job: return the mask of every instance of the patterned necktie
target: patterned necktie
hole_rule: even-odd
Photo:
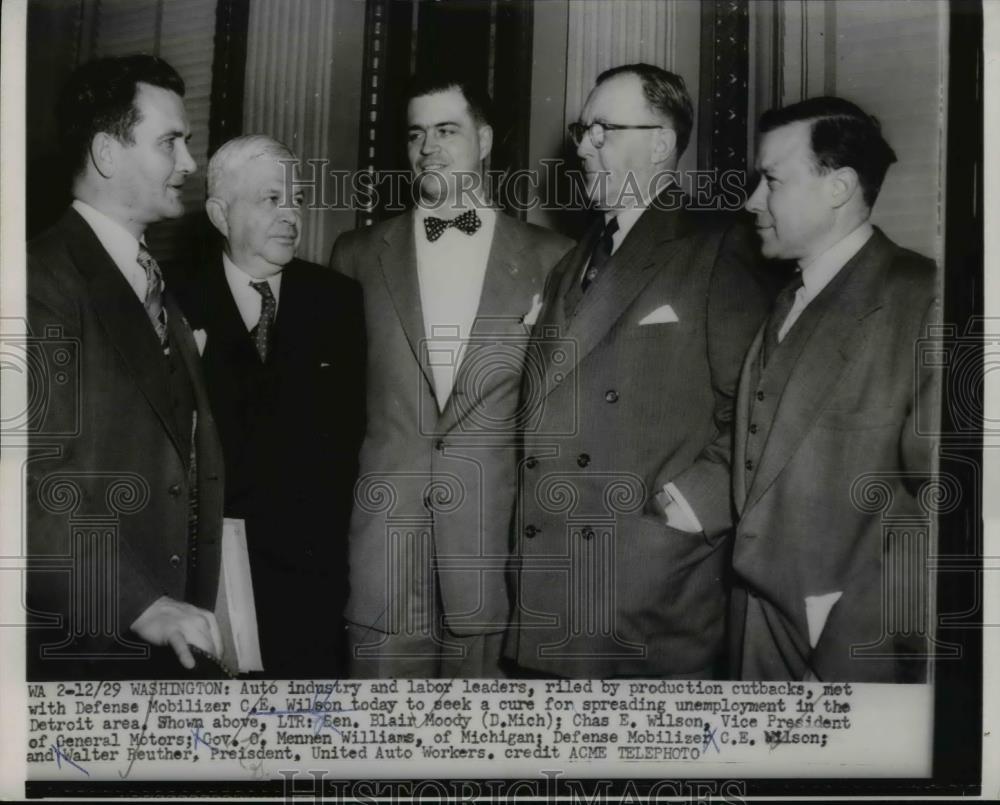
[[[800,270],[796,270],[795,275],[777,296],[771,315],[766,326],[762,356],[762,361],[765,366],[779,343],[778,335],[794,304],[798,290],[803,287],[802,275]]]
[[[161,345],[166,352],[167,346],[167,314],[162,304],[163,282],[161,270],[152,255],[140,244],[136,262],[145,270],[147,286],[143,303],[148,316],[154,328]]]
[[[267,281],[250,282],[251,287],[261,295],[262,299],[261,313],[258,322],[250,332],[255,341],[256,347],[262,361],[266,361],[268,352],[270,330],[274,324],[277,302]]]
[[[471,209],[454,218],[448,220],[431,217],[424,218],[425,233],[429,242],[436,242],[448,227],[454,227],[467,235],[474,235],[481,226],[482,222],[475,209]]]
[[[616,216],[608,221],[595,247],[588,267],[581,283],[582,290],[585,292],[595,280],[603,267],[610,258],[613,250],[613,237],[620,227]]]

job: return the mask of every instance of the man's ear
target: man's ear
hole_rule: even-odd
[[[677,135],[673,128],[668,127],[664,127],[654,131],[654,145],[651,160],[653,164],[658,164],[668,159],[676,152],[677,140]]]
[[[493,143],[493,130],[491,126],[487,125],[478,127],[479,143],[480,161],[485,160],[491,152]]]
[[[828,177],[831,203],[834,208],[840,208],[857,195],[860,191],[859,179],[855,170],[849,167],[843,167],[832,171]]]
[[[228,209],[226,202],[218,197],[209,197],[205,203],[205,208],[209,219],[214,227],[221,233],[224,238],[228,239],[228,222],[226,217]]]
[[[117,154],[120,149],[121,145],[112,135],[106,132],[98,132],[91,140],[89,151],[89,158],[94,167],[102,177],[109,178],[114,175]]]

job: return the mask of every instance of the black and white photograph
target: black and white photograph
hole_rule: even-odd
[[[992,0],[22,0],[3,4],[0,316],[2,619],[0,790],[5,798],[255,797],[323,801],[747,801],[760,797],[998,797],[996,737],[997,585],[995,379],[1000,321],[987,264],[995,258],[996,162],[985,145],[996,118],[1000,15]]]

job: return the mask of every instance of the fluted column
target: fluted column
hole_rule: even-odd
[[[630,0],[624,3],[613,0],[570,0],[569,7],[566,81],[566,121],[576,120],[597,76],[604,70],[624,63],[647,62],[677,73],[684,78],[693,99],[698,98],[700,19],[700,4],[689,0]],[[681,166],[690,161],[694,164],[693,153],[688,153]],[[692,132],[692,144],[697,142],[697,132]]]
[[[304,232],[298,256],[325,264],[337,231],[353,224],[353,213],[330,208],[344,200],[329,192],[320,192],[319,186],[330,169],[353,169],[357,150],[357,120],[360,92],[360,46],[363,28],[363,4],[329,2],[325,0],[251,0],[244,100],[243,133],[265,133],[289,145],[303,163],[303,178],[316,182],[316,193],[306,192],[308,207],[304,212]],[[340,224],[342,215],[348,218],[347,226]],[[339,125],[350,119],[350,125]]]

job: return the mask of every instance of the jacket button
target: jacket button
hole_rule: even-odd
[[[181,494],[181,486],[178,484],[174,484],[169,487],[168,491],[171,496],[176,497]]]
[[[532,469],[537,466],[537,459],[532,456],[526,459],[525,464],[526,468]]]
[[[524,530],[525,536],[530,539],[534,537],[540,530],[533,525],[529,524]]]
[[[619,395],[617,391],[613,389],[609,389],[605,394],[605,398],[606,402],[613,404],[619,400]]]
[[[590,458],[589,454],[581,453],[577,459],[577,464],[582,468],[588,466],[590,462]]]
[[[754,465],[752,460],[748,459],[745,463],[745,469],[749,471],[752,470]]]
[[[764,397],[765,396],[763,391],[758,390],[755,395],[757,400],[759,401],[763,401]]]
[[[594,538],[595,534],[594,530],[591,527],[587,526],[582,529],[581,534],[584,540],[591,540]]]
[[[178,554],[174,554],[169,558],[169,562],[172,567],[176,568],[180,566],[181,562],[181,558]]]
[[[751,423],[748,429],[750,434],[756,434],[758,430],[758,427],[756,423]]]

